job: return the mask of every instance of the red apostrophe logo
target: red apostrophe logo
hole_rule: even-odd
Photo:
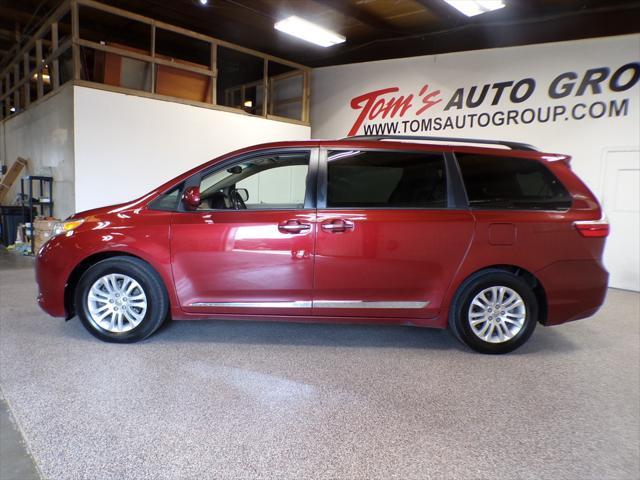
[[[392,87],[369,92],[352,99],[350,105],[352,109],[361,111],[348,134],[350,136],[356,135],[365,120],[374,120],[378,118],[386,119],[387,118],[403,117],[413,106],[414,94],[394,96],[389,95],[400,91],[398,87]],[[436,97],[440,96],[440,90],[437,90],[429,92],[429,85],[425,84],[418,93],[418,97],[422,99],[421,106],[414,114],[419,115],[443,100]]]

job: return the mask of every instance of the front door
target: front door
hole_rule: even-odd
[[[317,156],[317,150],[281,150],[261,153],[216,167],[192,180],[200,185],[201,205],[196,211],[183,211],[174,213],[171,232],[171,251],[174,279],[179,300],[183,311],[196,313],[290,315],[309,315],[311,310],[313,275],[315,221],[315,191],[312,187]]]
[[[456,209],[451,184],[448,178],[444,155],[439,152],[354,151],[329,151],[322,165],[318,206],[315,279],[313,314],[333,316],[429,318],[437,315],[444,295],[469,245],[474,227],[472,215],[464,208]]]

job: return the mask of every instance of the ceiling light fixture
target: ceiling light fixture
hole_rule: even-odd
[[[51,80],[51,78],[49,74],[45,73],[42,74],[42,79],[45,84],[50,84]],[[37,81],[38,76],[36,72],[32,77],[32,80]]]
[[[505,3],[501,0],[443,0],[448,4],[467,16],[470,17],[491,11],[497,10],[505,7]]]
[[[339,34],[296,16],[291,16],[274,24],[274,28],[283,32],[323,47],[328,47],[337,44],[345,42],[346,38]]]
[[[200,5],[205,6],[208,4],[208,0],[198,0],[200,4]]]

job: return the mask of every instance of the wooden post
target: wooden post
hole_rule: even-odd
[[[268,103],[269,99],[268,84],[268,60],[265,58],[263,61],[263,116],[267,118],[268,112]]]
[[[39,99],[43,96],[44,92],[43,83],[43,75],[42,40],[38,39],[36,42],[36,65],[37,87],[37,99]]]
[[[11,114],[11,108],[15,106],[12,105],[12,99],[10,93],[9,93],[12,87],[12,76],[10,72],[11,71],[8,71],[5,78],[6,82],[5,102],[6,104],[7,115]]]
[[[5,111],[7,117],[11,114],[11,98],[9,92],[11,88],[11,76],[9,72],[7,72],[5,76]]]
[[[59,61],[57,58],[53,60],[52,65],[49,65],[49,73],[51,85],[53,90],[55,90],[59,87],[60,83],[59,66]],[[59,47],[58,22],[53,22],[51,26],[51,33],[52,51],[55,52]]]
[[[215,42],[211,42],[211,63],[210,68],[213,74],[210,78],[211,84],[211,103],[216,106],[217,103],[217,76],[218,72],[217,65],[217,45]]]
[[[20,89],[16,88],[13,95],[14,99],[14,106],[17,113],[20,109]],[[19,76],[20,72],[19,63],[15,63],[14,66],[14,77],[15,85],[17,86],[19,82]]]
[[[302,117],[302,121],[309,124],[310,118],[310,71],[305,69],[303,73],[303,86]]]
[[[30,71],[29,52],[28,51],[23,54],[23,69],[24,77],[27,78],[26,82],[24,86],[24,90],[25,108],[30,105],[30,79],[29,77]]]
[[[156,29],[155,20],[151,24],[151,43],[150,48],[151,46],[150,53],[152,58],[151,65],[151,93],[156,93],[156,65],[155,61],[156,45]]]
[[[3,118],[8,117],[9,113],[9,98],[4,96],[6,92],[7,92],[9,88],[8,81],[5,74],[4,78],[0,78],[0,97],[3,97],[3,103],[2,107],[3,111]]]
[[[275,91],[274,86],[275,80],[274,78],[270,78],[268,82],[269,90],[270,93],[269,98],[269,104],[268,113],[274,114],[275,110],[275,99],[275,95],[273,95],[274,91]]]
[[[72,46],[73,68],[73,76],[75,80],[80,80],[81,78],[80,46],[78,42],[80,37],[79,24],[79,12],[77,0],[72,0],[71,5],[72,31]]]

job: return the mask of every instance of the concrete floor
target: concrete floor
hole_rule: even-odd
[[[38,480],[40,477],[33,460],[27,449],[24,438],[20,429],[11,413],[7,403],[4,400],[0,391],[0,479],[5,480]]]
[[[76,318],[69,322],[47,317],[33,302],[36,292],[30,260],[0,257],[0,386],[44,478],[61,479],[348,478],[555,479],[638,479],[640,466],[640,294],[611,290],[606,305],[596,317],[559,327],[537,329],[529,343],[511,355],[499,357],[478,355],[463,348],[445,331],[393,327],[311,325],[232,322],[174,322],[143,343],[131,345],[102,344],[85,331]]]

